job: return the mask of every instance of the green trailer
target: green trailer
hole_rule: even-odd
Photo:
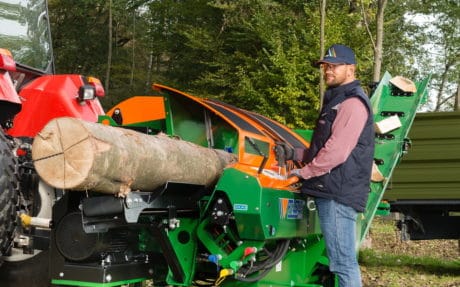
[[[409,134],[411,139],[411,149],[409,154],[405,157],[397,168],[383,199],[391,203],[391,211],[401,213],[398,224],[402,232],[403,239],[419,240],[428,239],[460,239],[460,233],[460,112],[432,112],[430,113],[418,113]]]

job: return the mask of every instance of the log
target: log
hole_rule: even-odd
[[[58,118],[49,122],[37,135],[34,139],[32,149],[32,156],[37,173],[47,183],[55,188],[86,191],[95,191],[123,196],[131,190],[152,191],[168,182],[175,182],[209,186],[216,182],[225,167],[235,161],[235,155],[219,150],[202,147],[182,140],[171,138],[164,134],[148,135],[131,130],[87,122],[73,118]]]

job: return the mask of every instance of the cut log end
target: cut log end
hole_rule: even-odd
[[[92,167],[94,155],[94,145],[88,132],[84,126],[70,118],[60,118],[49,123],[34,139],[32,151],[32,157],[35,167],[42,179],[50,185],[58,188],[67,189],[71,189],[79,185],[82,180],[87,177]],[[68,134],[71,130],[71,136],[65,136],[62,134]]]

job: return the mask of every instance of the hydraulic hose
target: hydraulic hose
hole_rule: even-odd
[[[290,244],[290,240],[285,240],[277,244],[275,249],[270,257],[270,253],[266,260],[260,261],[252,266],[242,267],[235,278],[240,281],[245,282],[255,282],[261,279],[267,275],[273,266],[274,266],[284,257],[288,250]],[[259,271],[261,271],[258,275],[251,277],[247,277]]]

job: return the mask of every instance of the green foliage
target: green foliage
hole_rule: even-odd
[[[106,1],[83,1],[77,0],[61,1],[51,0],[49,3],[50,16],[56,65],[57,73],[81,73],[85,74],[95,72],[99,75],[103,71],[106,58],[101,56],[106,54],[105,42],[99,40],[107,37],[107,30],[95,29],[105,25],[106,17],[103,5]],[[71,11],[68,7],[72,7]]]
[[[402,38],[398,40],[403,45],[400,50],[403,54],[402,60],[406,65],[406,74],[411,78],[419,79],[428,73],[432,74],[430,97],[430,103],[424,110],[452,110],[457,88],[459,84],[458,77],[460,73],[459,61],[460,57],[460,6],[458,1],[423,1],[407,0],[401,3],[405,12],[404,17],[403,27],[406,27]],[[396,67],[397,63],[393,66]]]
[[[305,128],[315,117],[319,104],[316,89],[308,89],[317,83],[317,69],[311,66],[312,59],[308,58],[307,52],[309,40],[304,32],[305,15],[301,6],[290,7],[281,5],[275,1],[233,1],[232,5],[222,4],[217,0],[213,6],[220,10],[225,20],[222,24],[220,30],[211,30],[196,32],[196,28],[190,27],[189,31],[194,31],[185,34],[191,50],[203,49],[203,38],[205,43],[204,47],[214,47],[206,52],[211,56],[207,59],[202,59],[197,65],[201,64],[207,67],[204,72],[199,74],[191,84],[192,88],[198,91],[207,91],[208,96],[217,96],[222,100],[263,114],[289,125]]]
[[[199,96],[219,99],[245,109],[255,111],[296,128],[310,128],[319,109],[319,71],[312,64],[319,59],[319,34],[320,28],[319,1],[281,0],[189,0],[185,1],[171,0],[122,0],[113,2],[112,52],[109,94],[102,102],[108,108],[125,98],[138,94],[151,94],[151,84],[155,82],[171,86]],[[426,62],[422,61],[426,51],[421,43],[429,40],[444,41],[446,49],[453,49],[450,58],[458,57],[458,34],[453,40],[455,45],[449,45],[459,25],[447,25],[449,19],[458,19],[453,1],[444,1],[440,4],[426,3],[417,7],[414,0],[398,1],[389,0],[385,14],[385,34],[382,71],[388,70],[394,75],[399,74],[416,80],[434,69]],[[105,81],[107,66],[109,12],[108,1],[94,0],[49,0],[57,72],[62,73],[78,73],[95,76]],[[358,64],[357,76],[365,86],[372,80],[373,48],[370,33],[375,37],[376,0],[361,1],[327,1],[326,46],[336,43],[343,43],[353,48],[357,54]],[[407,21],[407,11],[420,11],[426,14],[441,10],[439,28],[445,30],[446,37],[442,38],[424,34],[421,26]],[[458,65],[454,63],[451,71],[458,71]],[[455,77],[451,76],[447,80],[455,82]]]

